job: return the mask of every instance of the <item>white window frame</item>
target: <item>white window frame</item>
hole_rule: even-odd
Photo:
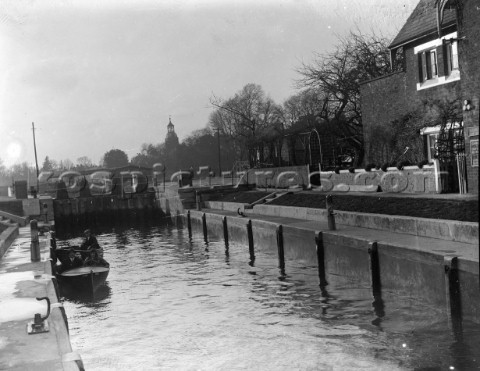
[[[452,41],[452,54],[457,57],[453,62],[452,69],[449,75],[445,76],[438,76],[438,56],[436,52],[436,47],[444,45],[444,41],[448,41],[452,39],[457,39],[457,32],[453,32],[442,37],[414,47],[414,53],[416,58],[418,59],[420,54],[425,52],[426,54],[435,50],[436,66],[436,74],[432,74],[430,78],[426,79],[424,70],[422,73],[423,81],[417,82],[416,86],[417,90],[421,90],[440,85],[460,80],[460,72],[458,68],[458,48],[457,41]],[[417,68],[422,69],[421,65]]]
[[[435,133],[427,134],[427,149],[428,161],[431,162],[436,156],[437,152],[436,147],[439,135],[439,131]]]

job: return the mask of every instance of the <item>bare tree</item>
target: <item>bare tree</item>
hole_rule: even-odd
[[[156,144],[158,145],[144,143],[141,147],[141,151],[130,160],[131,164],[133,165],[145,167],[152,167],[156,163],[160,162],[165,164],[165,144]]]
[[[331,124],[339,138],[345,141],[357,151],[358,155],[357,161],[361,161],[363,154],[362,121],[360,94],[360,82],[384,75],[392,71],[390,63],[390,55],[387,47],[389,42],[384,38],[373,35],[369,36],[352,32],[349,36],[341,40],[334,51],[326,55],[316,54],[313,62],[309,64],[303,64],[296,70],[301,76],[297,81],[297,88],[308,89],[312,94],[316,94],[318,107],[315,111],[315,115],[324,122]],[[400,59],[402,54],[398,53]]]
[[[290,97],[283,103],[284,120],[287,129],[292,126],[292,125],[301,121],[309,121],[310,126],[313,127],[317,120],[325,115],[326,103],[315,89],[306,89],[301,91],[297,94]]]
[[[69,170],[74,167],[74,166],[73,162],[69,159],[68,158],[64,160],[60,160],[59,164],[58,165],[59,170]]]
[[[83,156],[78,158],[77,159],[77,167],[83,169],[87,169],[93,167],[94,165],[89,157],[85,156]]]
[[[236,140],[241,158],[245,158],[247,153],[249,162],[253,166],[258,160],[257,154],[262,152],[258,147],[261,146],[262,138],[271,128],[270,126],[279,121],[281,109],[272,99],[266,96],[260,85],[250,83],[246,85],[238,92],[233,97],[226,100],[213,96],[210,100],[211,105],[217,109],[210,115],[210,125],[215,130],[219,130],[223,133],[228,135]]]

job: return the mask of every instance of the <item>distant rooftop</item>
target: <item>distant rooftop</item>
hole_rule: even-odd
[[[389,47],[391,49],[402,45],[414,40],[437,32],[437,13],[435,4],[436,0],[420,0],[418,4],[400,31],[392,42]],[[456,24],[456,14],[455,9],[449,9],[445,8],[443,17],[442,28],[445,28]]]

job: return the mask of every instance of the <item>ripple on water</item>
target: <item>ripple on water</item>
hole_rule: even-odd
[[[328,296],[318,290],[318,272],[313,268],[309,271],[300,265],[291,264],[286,276],[279,273],[276,255],[258,250],[255,267],[248,265],[248,254],[243,246],[231,244],[227,260],[222,242],[209,241],[207,253],[202,238],[195,238],[189,244],[186,231],[159,226],[141,233],[132,229],[98,236],[112,267],[108,281],[109,293],[99,301],[89,303],[66,301],[65,305],[70,324],[72,344],[82,355],[86,368],[90,370],[142,370],[151,369],[174,370],[307,370],[335,369],[340,370],[389,370],[410,369],[417,365],[434,365],[416,346],[403,344],[415,344],[402,333],[387,333],[370,323],[376,318],[372,305],[373,299],[365,288],[329,287]],[[392,316],[407,318],[408,306],[387,313],[381,320],[394,327]],[[430,350],[434,356],[445,357]],[[120,241],[123,248],[115,248]]]

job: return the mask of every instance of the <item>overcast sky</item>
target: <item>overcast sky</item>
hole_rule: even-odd
[[[40,167],[46,155],[58,161],[68,159],[74,162],[81,156],[87,156],[97,164],[104,152],[114,148],[123,149],[131,158],[140,151],[141,144],[164,142],[169,114],[181,141],[194,130],[206,127],[210,111],[209,100],[212,94],[227,99],[248,83],[260,84],[268,95],[278,104],[297,92],[293,85],[297,75],[295,70],[303,61],[310,62],[314,52],[323,53],[332,49],[338,39],[356,27],[365,33],[374,32],[392,38],[400,28],[419,0],[170,0],[1,0],[0,5],[0,158],[7,167],[16,162],[35,163],[31,125],[35,122],[38,158]]]

